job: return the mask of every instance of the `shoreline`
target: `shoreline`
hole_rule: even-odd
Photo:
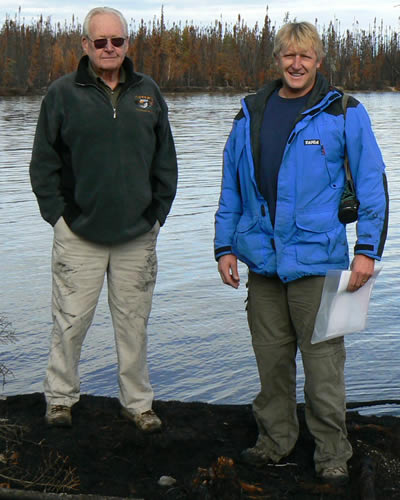
[[[189,94],[208,93],[229,93],[233,94],[238,93],[254,93],[258,90],[251,87],[238,88],[230,87],[167,87],[169,88],[160,87],[162,94],[178,94],[185,93]],[[0,87],[0,97],[41,96],[46,94],[48,88],[36,89],[12,88],[7,89]],[[382,93],[391,92],[395,93],[400,91],[394,87],[386,87],[382,89],[344,89],[338,84],[337,88],[347,93]]]

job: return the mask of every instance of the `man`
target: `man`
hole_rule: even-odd
[[[256,444],[242,453],[243,461],[257,465],[279,461],[294,449],[299,430],[296,414],[296,351],[301,351],[305,375],[305,408],[307,425],[315,440],[314,462],[317,475],[328,481],[346,481],[348,477],[347,462],[353,453],[346,433],[344,372],[345,352],[343,337],[312,345],[310,341],[320,301],[325,275],[329,269],[348,269],[349,260],[345,226],[338,220],[338,208],[345,181],[343,161],[346,147],[359,201],[358,236],[348,289],[355,292],[373,275],[375,260],[380,260],[386,235],[388,202],[383,160],[371,129],[369,117],[361,104],[351,97],[344,120],[341,91],[330,87],[318,71],[323,57],[322,43],[314,26],[306,22],[286,24],[276,35],[274,54],[282,78],[268,84],[256,94],[245,97],[225,148],[222,187],[216,219],[215,253],[222,282],[235,288],[239,287],[238,258],[249,267],[247,315],[262,388],[252,405],[259,432]]]
[[[176,193],[177,175],[176,154],[167,115],[167,107],[156,84],[147,76],[134,72],[132,63],[126,55],[128,48],[128,30],[126,21],[119,11],[106,7],[93,9],[87,14],[83,27],[82,46],[85,54],[80,61],[77,71],[61,78],[52,84],[42,104],[35,137],[30,168],[31,181],[43,218],[55,228],[52,261],[53,281],[52,310],[54,322],[48,367],[44,385],[47,407],[45,419],[48,425],[71,426],[71,408],[79,399],[79,383],[78,366],[82,344],[93,317],[105,275],[108,283],[108,299],[114,328],[119,367],[121,413],[144,431],[155,431],[161,429],[161,421],[152,409],[153,392],[149,379],[147,364],[147,337],[146,330],[157,272],[156,242],[159,229],[164,223]]]

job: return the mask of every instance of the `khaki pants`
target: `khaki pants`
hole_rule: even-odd
[[[296,355],[298,346],[301,352],[305,376],[305,414],[308,427],[315,440],[316,446],[314,456],[316,472],[320,472],[321,468],[342,465],[351,457],[352,451],[347,435],[345,420],[345,393],[344,374],[345,352],[343,337],[312,345],[310,342],[319,305],[324,281],[324,277],[307,277],[285,284],[278,278],[269,278],[250,272],[248,286],[248,320],[261,383],[261,389],[252,406],[259,430],[257,445],[263,447],[274,461],[278,461],[292,451],[298,437],[299,427],[296,412]]]
[[[135,413],[146,411],[152,407],[153,393],[148,375],[147,360],[147,324],[150,312],[157,271],[156,242],[159,229],[158,223],[147,233],[127,243],[109,246],[96,244],[83,239],[72,232],[61,217],[55,225],[52,259],[53,285],[52,300],[53,328],[48,366],[44,386],[46,401],[50,404],[57,404],[71,406],[79,400],[80,386],[78,367],[83,342],[92,321],[105,276],[107,276],[109,305],[112,317],[119,368],[119,377],[120,399],[122,405]]]

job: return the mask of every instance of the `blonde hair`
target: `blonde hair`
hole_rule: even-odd
[[[83,23],[82,34],[83,37],[89,37],[90,34],[89,31],[90,22],[95,15],[104,14],[112,14],[118,17],[123,27],[125,37],[129,36],[128,35],[128,27],[127,22],[121,12],[115,9],[108,7],[97,7],[90,10],[86,16]]]
[[[292,22],[284,25],[278,32],[274,42],[273,56],[278,57],[280,53],[291,45],[294,45],[304,49],[312,48],[316,53],[318,62],[322,60],[324,56],[324,51],[322,41],[315,26],[308,22]]]

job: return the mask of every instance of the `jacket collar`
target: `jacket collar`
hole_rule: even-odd
[[[256,93],[248,96],[244,99],[245,105],[250,115],[250,138],[256,177],[259,180],[259,156],[260,146],[259,135],[265,107],[268,99],[274,91],[282,86],[282,80],[278,79],[270,82]],[[296,123],[300,121],[307,115],[313,116],[330,105],[332,101],[335,100],[343,94],[336,89],[330,87],[325,77],[319,73],[317,73],[315,84],[311,92],[304,108],[297,118]]]
[[[89,66],[89,57],[85,55],[80,59],[75,78],[75,83],[82,85],[92,85],[96,83],[89,71],[88,64]],[[133,61],[127,57],[125,57],[122,66],[125,72],[126,80],[123,87],[138,83],[142,80],[142,76],[134,71]]]
[[[257,112],[263,114],[267,100],[274,91],[282,87],[282,79],[277,79],[270,82],[261,89],[255,94],[250,95],[245,98],[245,102],[250,114],[257,113]],[[304,110],[309,110],[321,103],[321,108],[324,108],[325,98],[329,92],[335,90],[338,92],[337,97],[342,94],[336,89],[330,87],[325,77],[321,74],[317,73],[314,87],[311,91]]]
[[[307,113],[313,115],[329,106],[332,102],[343,95],[343,93],[337,89],[329,85],[325,77],[318,72],[315,84],[311,92],[304,111],[307,110]]]

